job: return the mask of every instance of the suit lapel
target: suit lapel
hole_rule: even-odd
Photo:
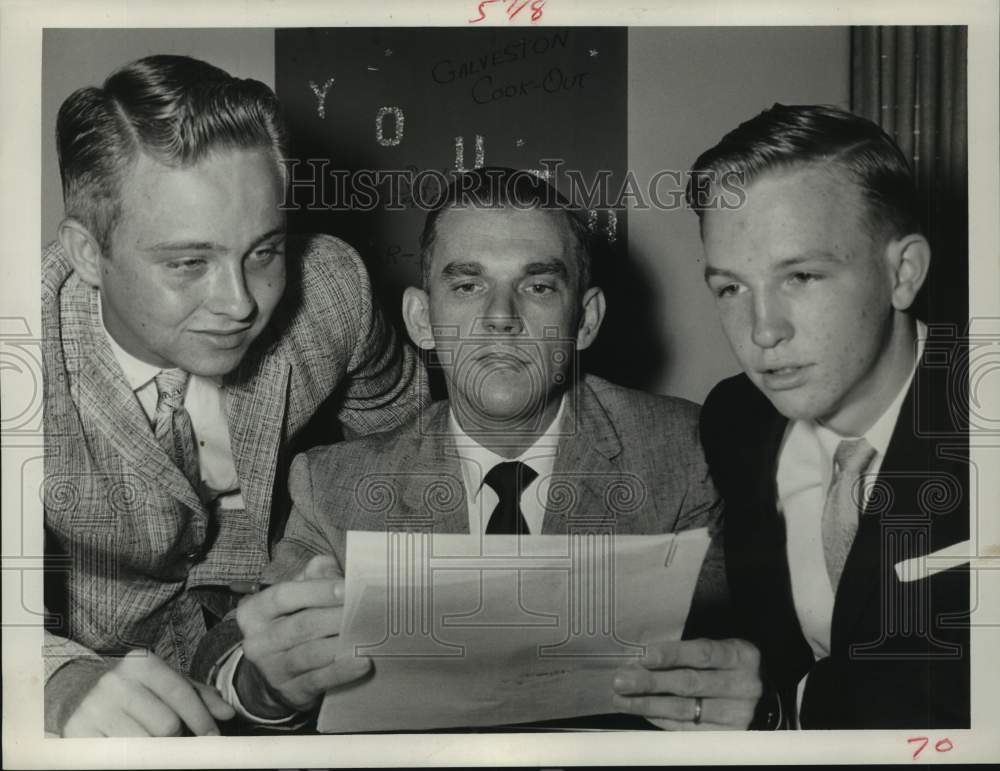
[[[634,523],[640,515],[657,519],[655,496],[642,487],[641,480],[623,476],[614,460],[621,454],[622,446],[616,428],[586,380],[581,380],[576,388],[571,388],[567,395],[568,402],[560,431],[563,435],[555,458],[542,529],[543,534],[565,533],[571,524],[588,525],[611,521],[617,532],[624,534],[635,531]]]
[[[902,406],[876,482],[878,486],[869,501],[863,514],[837,590],[832,629],[838,639],[852,639],[852,630],[889,582],[895,582],[894,563],[967,539],[967,508],[959,509],[959,516],[940,516],[931,514],[932,503],[922,502],[922,485],[940,483],[939,475],[968,474],[967,466],[937,457],[937,450],[941,439],[934,435],[920,436],[916,428],[929,409],[945,401],[936,397],[946,393],[947,383],[937,381],[948,376],[948,369],[922,367],[916,372]],[[911,531],[924,525],[931,530],[922,548],[917,538],[898,538],[887,532],[895,522],[904,530]],[[889,539],[909,551],[888,553]],[[960,443],[950,438],[944,443],[950,446]],[[924,391],[918,394],[918,382]]]
[[[418,445],[410,452],[408,447],[397,446],[396,461],[389,473],[398,479],[398,484],[392,485],[400,491],[401,506],[397,516],[430,525],[436,533],[469,533],[467,497],[460,464],[449,426],[449,403],[445,400],[429,406],[427,418],[419,421],[415,438]]]
[[[290,366],[278,345],[271,350],[244,358],[234,377],[226,379],[228,423],[234,460],[248,516],[266,529],[269,524],[276,472],[279,462],[279,450],[285,429]]]
[[[84,293],[68,292],[64,294],[62,313],[64,339],[79,341],[79,350],[73,351],[66,345],[66,364],[81,413],[93,415],[96,422],[126,463],[134,466],[141,477],[155,480],[162,489],[192,510],[204,513],[204,508],[194,488],[156,440],[146,415],[126,380],[108,342],[99,319],[98,309],[99,295],[95,290]]]

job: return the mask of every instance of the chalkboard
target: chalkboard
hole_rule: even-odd
[[[438,188],[434,177],[424,174],[422,192],[414,203],[404,177],[399,177],[403,210],[386,210],[401,196],[390,196],[390,183],[385,174],[376,199],[356,194],[353,201],[338,200],[339,184],[330,178],[331,172],[369,170],[444,171],[487,164],[545,172],[542,160],[559,159],[563,165],[548,164],[557,174],[574,169],[591,181],[601,169],[619,178],[627,162],[626,84],[627,38],[625,29],[591,28],[521,30],[429,28],[413,29],[338,29],[278,30],[276,42],[276,88],[292,129],[292,155],[301,161],[292,171],[298,183],[327,174],[323,196],[306,184],[293,189],[292,228],[339,233],[361,251],[377,279],[392,286],[416,280],[416,246],[427,202]],[[602,211],[596,226],[606,229],[607,219]],[[357,176],[351,188],[367,187]],[[615,238],[625,236],[619,222]]]
[[[399,296],[405,286],[419,282],[418,238],[426,215],[423,207],[439,192],[439,183],[428,173],[488,165],[546,172],[564,194],[569,174],[593,188],[603,174],[612,189],[625,176],[627,163],[627,32],[626,28],[368,28],[290,29],[276,31],[276,90],[290,123],[293,185],[289,200],[289,228],[296,232],[329,232],[345,239],[361,252],[385,308],[398,321]],[[592,358],[602,361],[595,369],[624,383],[641,377],[625,339],[634,342],[641,291],[629,285],[625,210],[612,208],[597,200],[588,217],[597,236],[594,273],[610,295],[620,294]],[[421,192],[409,189],[407,182],[422,171]],[[392,169],[407,174],[390,181]]]

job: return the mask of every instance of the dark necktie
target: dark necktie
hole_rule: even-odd
[[[876,451],[864,438],[855,440],[842,440],[835,451],[833,475],[822,515],[822,536],[826,565],[832,588],[835,593],[859,524],[859,511],[862,507],[862,493],[859,481],[874,459]]]
[[[190,416],[184,407],[183,402],[189,377],[189,373],[179,369],[162,370],[154,379],[158,394],[155,416],[155,435],[158,442],[196,490],[200,492],[200,471]]]
[[[518,461],[511,461],[496,464],[484,478],[484,483],[490,486],[496,493],[499,499],[498,503],[491,515],[486,530],[486,534],[529,534],[529,529],[520,507],[520,499],[524,489],[532,483],[537,476],[537,472],[525,464]]]

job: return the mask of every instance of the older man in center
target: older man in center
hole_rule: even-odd
[[[315,706],[326,691],[366,675],[369,659],[336,659],[348,530],[384,531],[390,513],[394,522],[432,523],[434,533],[516,533],[524,535],[568,533],[575,517],[602,518],[619,534],[656,534],[717,525],[720,501],[709,478],[698,439],[696,405],[674,398],[640,393],[576,371],[577,355],[595,340],[605,313],[605,294],[591,283],[587,231],[550,186],[525,172],[486,168],[458,177],[427,220],[422,237],[422,287],[406,289],[402,310],[409,334],[421,348],[437,352],[450,398],[433,404],[411,424],[378,437],[314,449],[296,459],[290,474],[294,511],[264,580],[279,583],[243,602],[236,615],[243,646],[210,676],[241,712],[259,719],[280,721]],[[608,684],[620,712],[644,715],[663,728],[745,728],[752,720],[761,690],[755,648],[741,640],[653,641],[641,666],[620,671]],[[693,612],[709,615],[726,602],[717,550],[711,549],[696,592]],[[645,498],[642,506],[624,513],[606,492],[621,483]],[[394,490],[392,510],[365,498],[366,480],[381,479]],[[449,485],[462,505],[443,507],[425,493],[431,482]],[[214,662],[227,647],[220,627],[201,653]],[[572,485],[572,505],[557,505],[555,483]]]

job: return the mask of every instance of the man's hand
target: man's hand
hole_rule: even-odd
[[[343,611],[344,582],[337,572],[335,559],[321,555],[313,558],[295,580],[277,584],[241,602],[237,610],[237,622],[244,636],[243,645],[244,658],[237,672],[237,691],[247,710],[262,717],[271,717],[291,709],[302,711],[311,708],[330,689],[353,681],[365,675],[372,666],[368,657],[355,658],[336,655]],[[262,675],[270,694],[253,687],[254,674]],[[247,672],[243,665],[250,663],[256,672]]]
[[[613,682],[615,707],[623,712],[641,715],[660,728],[671,730],[693,730],[746,729],[753,718],[757,703],[763,692],[760,670],[760,656],[756,647],[747,641],[739,639],[716,640],[698,639],[683,641],[655,642],[647,645],[646,655],[639,661],[639,666],[617,672]]]
[[[224,702],[215,689],[189,679],[174,670],[155,654],[138,648],[130,652],[112,669],[101,677],[66,722],[63,732],[64,737],[153,737],[180,735],[186,726],[194,735],[219,735],[215,720],[230,720],[234,715],[234,709]]]

